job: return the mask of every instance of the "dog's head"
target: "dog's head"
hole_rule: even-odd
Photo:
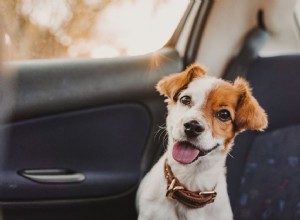
[[[182,164],[190,164],[212,156],[226,156],[230,149],[236,134],[244,130],[262,130],[266,128],[268,123],[266,114],[257,101],[251,94],[251,90],[248,84],[244,79],[238,78],[232,83],[212,77],[206,76],[206,71],[202,66],[192,65],[183,72],[169,75],[160,80],[156,87],[160,94],[167,97],[168,108],[167,127],[169,138],[169,145],[168,149],[172,154],[172,158],[176,161]]]

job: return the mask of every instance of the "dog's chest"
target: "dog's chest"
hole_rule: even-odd
[[[195,209],[187,208],[181,205],[177,206],[175,210],[178,217],[178,220],[200,220],[215,219],[212,212],[213,204],[200,208]]]

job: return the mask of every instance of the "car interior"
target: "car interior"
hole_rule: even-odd
[[[299,139],[300,131],[300,91],[299,87],[300,77],[300,13],[298,0],[249,1],[245,0],[191,0],[177,28],[171,38],[161,49],[145,55],[95,59],[59,59],[4,62],[1,73],[0,150],[0,206],[2,211],[0,219],[7,220],[24,220],[70,219],[74,220],[109,219],[136,219],[135,194],[140,181],[164,151],[167,135],[163,129],[167,110],[163,99],[155,89],[156,83],[165,75],[182,71],[187,66],[193,63],[198,63],[208,67],[208,75],[220,77],[232,81],[237,77],[247,78],[253,90],[253,94],[268,114],[269,126],[264,132],[245,131],[237,137],[235,144],[227,160],[227,180],[229,196],[235,219],[300,219],[300,143]]]

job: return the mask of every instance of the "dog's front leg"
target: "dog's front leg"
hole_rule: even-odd
[[[174,202],[167,198],[166,195],[167,183],[164,174],[163,168],[166,155],[164,155],[155,165],[144,178],[141,183],[138,190],[137,195],[136,201],[137,209],[139,213],[138,220],[182,220],[177,217],[176,210]]]

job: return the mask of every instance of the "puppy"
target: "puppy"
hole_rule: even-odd
[[[206,71],[202,66],[192,65],[183,72],[169,75],[160,80],[156,87],[160,94],[166,97],[168,112],[166,127],[168,134],[168,145],[165,153],[144,178],[139,187],[136,200],[139,214],[138,220],[225,220],[234,219],[227,192],[225,160],[232,146],[235,135],[246,129],[263,131],[268,125],[267,115],[252,95],[248,84],[244,79],[238,78],[232,83],[205,75]]]

